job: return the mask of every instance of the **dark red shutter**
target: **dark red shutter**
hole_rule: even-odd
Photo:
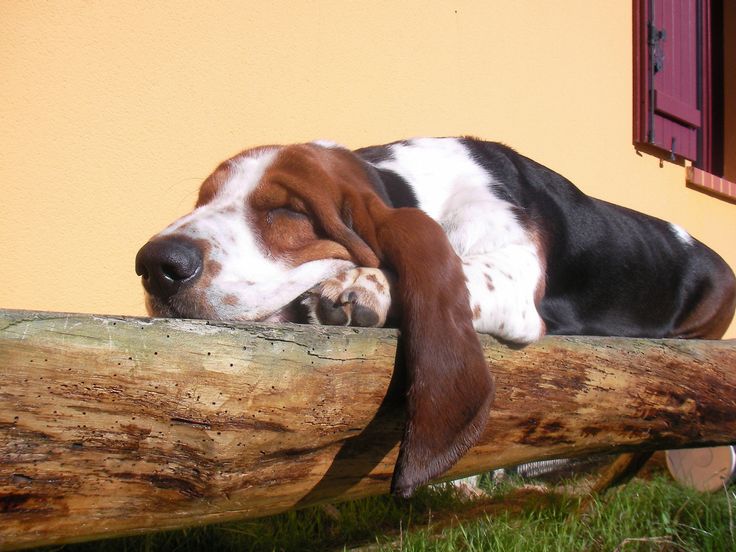
[[[700,52],[698,46],[698,36],[700,7],[698,0],[643,0],[640,5],[638,28],[636,32],[640,33],[640,44],[644,49],[637,58],[638,76],[643,81],[639,93],[638,109],[639,128],[636,139],[691,160],[696,160],[698,156],[698,131],[702,123],[699,94]]]

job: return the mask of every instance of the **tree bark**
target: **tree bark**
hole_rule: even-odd
[[[84,540],[267,515],[324,501],[344,500],[387,492],[404,423],[401,369],[394,371],[398,339],[397,331],[292,325],[283,326],[12,311],[0,311],[0,548],[8,549]],[[522,349],[509,348],[484,335],[480,337],[497,385],[497,396],[484,438],[445,476],[451,478],[536,460],[602,453],[727,444],[736,439],[736,342],[554,337]]]

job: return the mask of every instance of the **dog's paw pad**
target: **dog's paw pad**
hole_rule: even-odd
[[[316,300],[316,308],[310,314],[316,319],[317,323],[324,325],[349,325],[350,319],[349,313],[344,305],[320,294]]]

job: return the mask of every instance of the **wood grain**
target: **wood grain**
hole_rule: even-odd
[[[394,372],[398,339],[397,331],[290,325],[275,326],[12,311],[0,311],[0,548],[9,549],[84,540],[267,515],[328,500],[343,500],[387,492],[403,426],[403,393],[400,367]],[[592,453],[727,444],[736,441],[736,343],[722,342],[565,337],[548,338],[524,349],[512,349],[482,335],[483,347],[497,383],[497,397],[485,437],[446,476],[453,477],[545,458],[582,456]]]

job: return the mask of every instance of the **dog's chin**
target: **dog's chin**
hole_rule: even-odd
[[[240,315],[229,310],[225,315],[213,306],[201,306],[194,302],[180,301],[174,301],[164,302],[147,294],[145,303],[149,316],[157,318],[168,318],[201,319],[220,321],[247,321],[277,324],[284,323],[310,324],[309,308],[303,303],[306,293],[299,296],[286,305],[269,314],[254,319],[245,313]]]
[[[146,308],[149,316],[156,318],[169,318],[192,319],[206,319],[217,320],[217,316],[206,315],[196,308],[183,305],[173,305],[167,304],[159,300],[153,298],[147,297],[146,302]]]
[[[266,323],[272,323],[276,324],[285,323],[308,324],[310,321],[309,308],[303,303],[306,293],[299,296],[286,305],[259,321]]]

